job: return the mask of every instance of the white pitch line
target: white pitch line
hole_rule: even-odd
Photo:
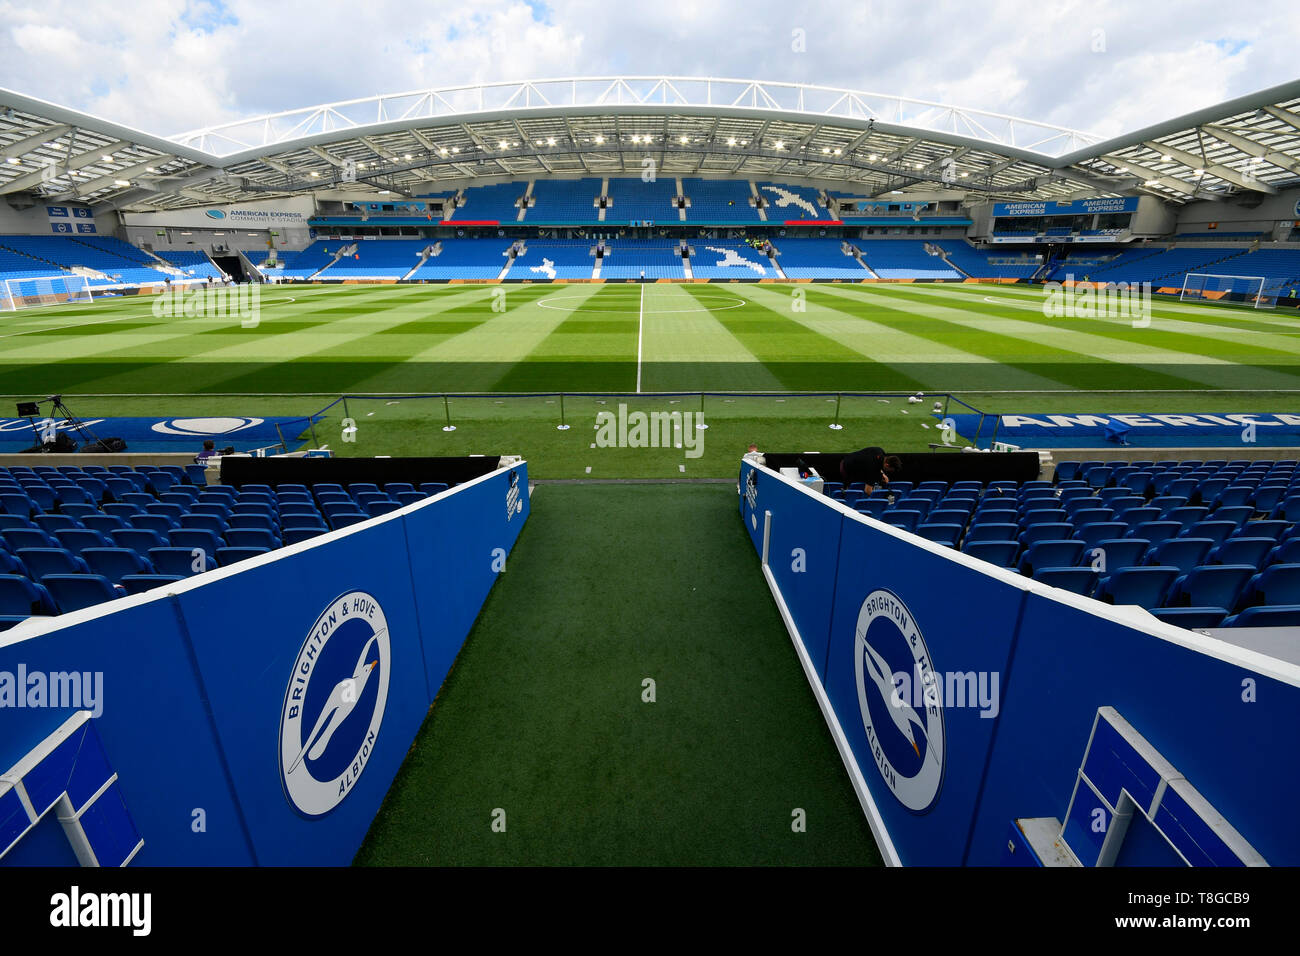
[[[638,340],[637,371],[636,392],[639,394],[642,390],[641,386],[642,380],[642,339],[644,308],[644,283],[642,283],[640,290],[639,319],[638,324]]]

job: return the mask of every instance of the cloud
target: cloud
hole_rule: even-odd
[[[763,0],[702,4],[692,0],[661,0],[652,4],[612,4],[595,0],[475,0],[474,4],[423,6],[389,0],[366,0],[365,4],[293,0],[142,0],[127,7],[101,0],[0,0],[0,85],[162,135],[310,105],[452,84],[577,75],[658,73],[797,81],[912,97],[1018,116],[1111,136],[1294,78],[1300,25],[1289,2],[1237,2],[1227,17],[1220,2],[1189,0],[1175,4],[1000,0],[979,4],[882,2],[789,4]]]

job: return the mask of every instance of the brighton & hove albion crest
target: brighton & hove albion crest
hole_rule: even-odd
[[[928,811],[938,796],[945,769],[945,735],[941,693],[927,646],[908,607],[888,589],[877,589],[868,595],[860,608],[853,645],[858,696],[864,727],[873,758],[886,785],[904,806],[917,813]]]
[[[352,591],[332,601],[313,623],[294,662],[281,713],[279,751],[281,781],[290,805],[307,817],[318,817],[330,812],[350,794],[372,757],[384,715],[392,664],[386,618],[378,600],[364,591]]]

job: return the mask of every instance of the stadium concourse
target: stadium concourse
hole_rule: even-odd
[[[163,138],[0,89],[0,376],[19,413],[0,425],[0,864],[756,864],[1251,865],[1300,862],[1289,791],[1227,738],[1285,756],[1300,706],[1300,254],[1300,83],[1286,84],[1107,140],[1055,125],[933,104],[802,84],[668,77],[586,78],[513,84],[330,104]],[[904,474],[874,491],[836,480],[839,456],[869,441],[904,456]],[[209,841],[174,820],[198,804],[240,840]],[[38,673],[64,695],[37,705],[13,675]],[[256,624],[229,628],[221,608],[257,607]],[[1242,680],[1269,688],[1250,709],[1237,706]],[[171,687],[165,723],[146,688]],[[179,773],[165,756],[184,742],[193,761]],[[1115,662],[1167,676],[1158,689]]]

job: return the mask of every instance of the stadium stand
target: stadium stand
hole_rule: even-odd
[[[197,278],[222,278],[223,273],[216,266],[208,255],[202,251],[162,251],[156,253],[160,258],[182,270],[189,276]]]
[[[495,279],[507,265],[506,255],[511,244],[509,239],[455,239],[439,241],[439,253],[429,258],[419,269],[410,276],[411,280],[486,279]]]
[[[647,279],[670,278],[685,278],[685,273],[680,252],[680,242],[676,240],[638,240],[616,239],[606,243],[606,252],[601,268],[601,278],[616,279],[627,279],[638,278],[643,270]]]
[[[452,214],[443,217],[450,221],[482,221],[507,223],[516,221],[519,213],[518,203],[527,188],[527,182],[510,182],[486,186],[470,187],[463,191],[461,203]]]
[[[686,221],[713,224],[748,224],[761,222],[756,206],[752,205],[753,195],[748,181],[724,180],[708,180],[696,178],[687,178],[682,181],[684,195],[689,201],[686,211]]]
[[[777,239],[774,243],[778,251],[777,261],[785,275],[790,278],[844,278],[861,279],[868,278],[870,274],[854,256],[846,255],[842,248],[846,243],[841,239],[798,238]],[[860,247],[862,242],[854,242],[852,247]]]
[[[974,278],[1030,278],[1041,266],[1040,262],[1001,250],[978,249],[963,240],[946,240],[930,244],[941,250],[955,268]]]
[[[294,256],[291,264],[285,264],[278,273],[285,278],[292,278],[302,279],[307,278],[329,265],[341,249],[349,243],[339,239],[315,241]]]
[[[1300,473],[1295,460],[1233,461],[1170,460],[1109,466],[1098,462],[1059,462],[1052,481],[994,482],[985,488],[963,483],[927,482],[919,486],[900,480],[865,497],[863,486],[826,482],[824,493],[853,509],[971,555],[1107,603],[1140,605],[1166,621],[1188,627],[1247,626],[1260,617],[1255,607],[1300,611]]]
[[[769,258],[742,241],[707,240],[703,239],[691,242],[691,266],[693,275],[698,278],[745,279],[772,278],[776,275]]]
[[[926,250],[929,243],[919,240],[886,240],[860,242],[859,247],[868,266],[882,278],[890,279],[903,278],[962,278],[961,273],[946,264],[942,258]]]
[[[664,177],[647,183],[639,178],[611,178],[608,183],[607,192],[610,202],[606,210],[604,222],[623,224],[631,221],[674,222],[679,220],[678,210],[673,203],[676,193],[675,179]]]
[[[136,592],[158,575],[164,576],[158,584],[199,573],[193,548],[202,550],[203,568],[209,570],[378,515],[447,490],[446,484],[376,486],[368,484],[306,486],[299,484],[226,486],[193,484],[195,476],[176,466],[122,466],[96,471],[71,466],[0,469],[0,631],[34,614],[57,614]]]
[[[601,180],[596,178],[585,178],[577,180],[536,180],[531,196],[532,202],[526,216],[526,221],[533,224],[559,223],[563,222],[586,223],[596,222],[598,211],[594,203],[601,192]]]
[[[42,262],[68,272],[75,267],[90,269],[103,274],[106,278],[88,277],[89,284],[93,287],[163,283],[169,276],[156,267],[159,263],[126,242],[108,237],[2,236],[0,240],[0,248],[23,255],[34,262]],[[47,269],[39,275],[57,274],[57,271]],[[14,278],[6,274],[1,278]]]
[[[513,278],[532,278],[539,281],[546,279],[582,279],[591,278],[596,259],[592,253],[595,243],[589,240],[531,240],[526,243],[524,252],[517,258],[510,273]]]
[[[767,220],[777,222],[793,220],[828,220],[832,218],[828,210],[820,201],[817,190],[811,187],[769,182],[757,182],[756,186],[758,195],[764,200]]]
[[[398,279],[408,274],[419,264],[421,252],[433,246],[434,241],[426,239],[386,239],[356,242],[356,252],[342,258],[328,269],[325,275],[332,278],[362,279]]]

